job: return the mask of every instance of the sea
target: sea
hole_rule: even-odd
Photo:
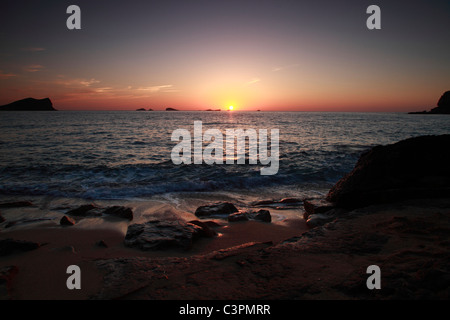
[[[412,115],[401,113],[293,112],[140,111],[59,111],[55,112],[0,112],[0,195],[4,198],[22,196],[40,196],[91,200],[150,199],[154,197],[167,197],[172,199],[185,193],[203,195],[219,194],[238,195],[252,195],[260,198],[305,197],[325,195],[331,186],[353,169],[360,155],[376,145],[391,144],[410,137],[450,133],[450,119],[444,115]],[[170,154],[179,141],[172,141],[172,133],[177,129],[185,129],[194,134],[194,121],[202,121],[203,130],[218,129],[225,135],[227,129],[279,130],[279,169],[275,175],[261,175],[260,170],[264,165],[260,163],[230,164],[174,164]],[[208,146],[209,142],[203,142],[203,148]],[[245,154],[250,154],[247,146]]]

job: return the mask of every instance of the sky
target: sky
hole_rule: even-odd
[[[226,109],[231,105],[237,110],[290,111],[389,111],[396,112],[425,110],[435,107],[440,96],[450,88],[450,0],[349,1],[223,0],[106,1],[64,0],[2,0],[0,7],[0,105],[28,97],[41,98],[49,97],[58,110],[134,110],[138,108],[164,109],[168,107],[184,110]],[[377,4],[381,10],[381,30],[369,30],[366,25],[368,5]],[[69,30],[66,25],[68,6],[74,4],[81,8],[81,30]]]

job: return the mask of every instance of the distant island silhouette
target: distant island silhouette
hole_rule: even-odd
[[[450,114],[450,91],[446,91],[440,98],[437,104],[437,107],[434,108],[429,111],[410,112],[407,114]]]
[[[52,104],[51,100],[49,98],[39,99],[29,98],[19,100],[6,105],[0,106],[0,111],[56,111]]]
[[[177,109],[171,108],[167,108],[164,110],[169,111],[179,111]]]

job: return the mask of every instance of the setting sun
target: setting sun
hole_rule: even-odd
[[[229,110],[231,111],[235,108],[233,106],[229,106]]]

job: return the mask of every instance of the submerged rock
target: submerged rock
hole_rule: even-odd
[[[373,204],[387,203],[400,200],[419,198],[435,198],[439,197],[446,198],[450,196],[450,148],[450,135],[442,135],[438,136],[424,136],[407,139],[390,145],[374,147],[360,157],[354,169],[332,187],[327,196],[327,200],[334,203],[337,207],[350,208],[356,208]]]
[[[190,249],[192,246],[193,240],[201,234],[202,228],[199,226],[179,220],[173,221],[167,221],[154,220],[139,224],[134,224],[129,226],[124,240],[124,244],[129,247],[134,247],[144,251],[155,250],[159,250],[171,248],[180,248],[186,250]]]
[[[224,203],[218,203],[210,205],[200,206],[200,207],[196,209],[195,214],[197,217],[201,217],[219,215],[225,215],[227,216],[231,214],[239,211],[232,203],[226,202],[222,202]]]

